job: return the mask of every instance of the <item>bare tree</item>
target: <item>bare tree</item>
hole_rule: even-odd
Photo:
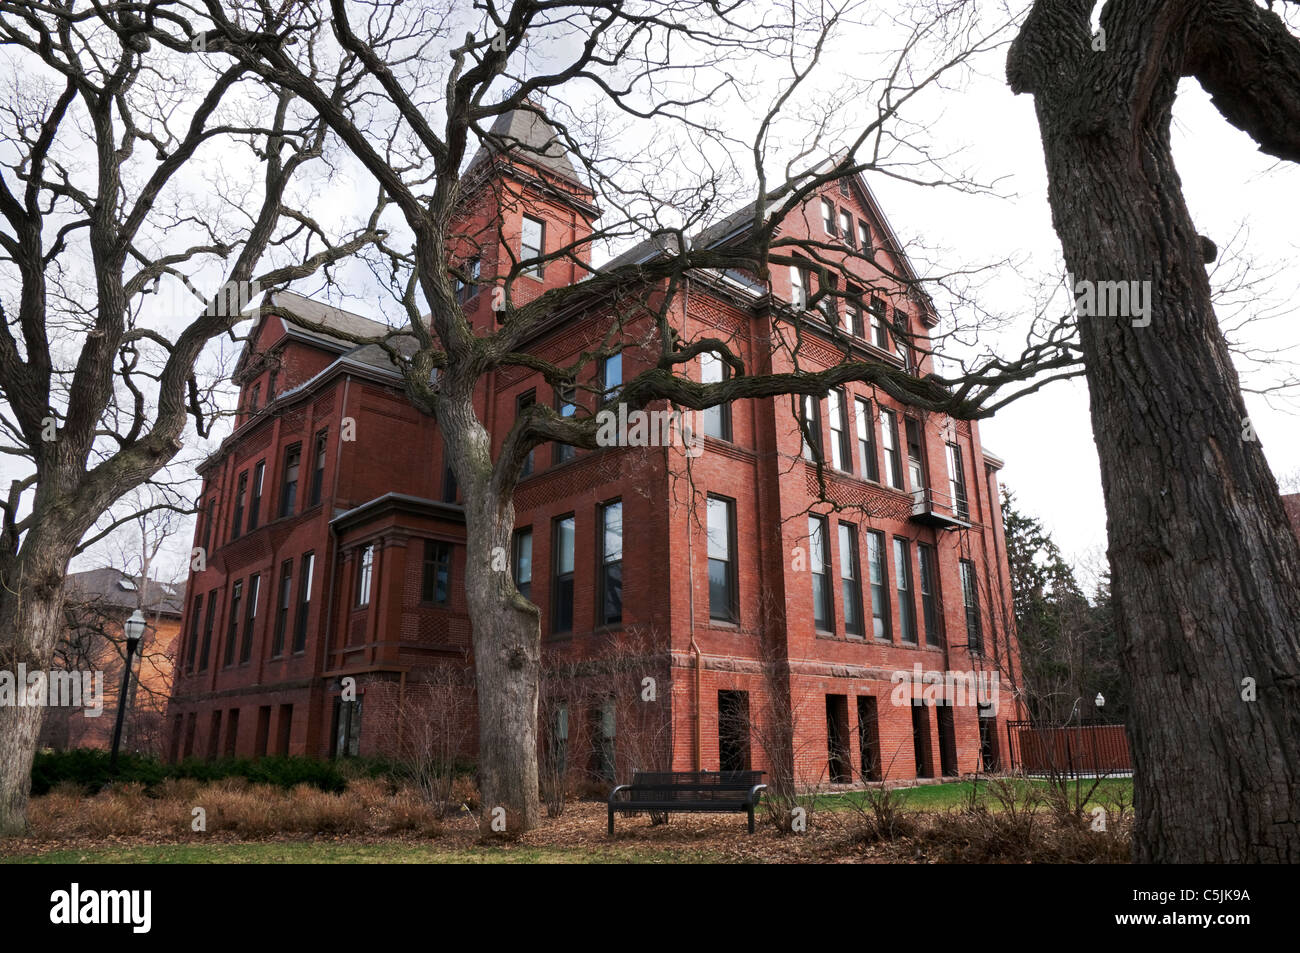
[[[843,76],[836,102],[869,101],[871,117],[845,131],[831,103],[809,114],[802,145],[781,170],[773,167],[782,123],[818,67],[827,38],[846,25],[860,28],[872,5],[849,0],[838,6],[785,8],[704,0],[667,0],[649,4],[488,2],[470,13],[451,5],[383,2],[357,6],[336,0],[326,4],[153,4],[139,7],[143,38],[250,70],[311,105],[400,211],[405,237],[382,242],[372,259],[399,301],[402,323],[389,335],[354,340],[386,349],[414,406],[434,416],[464,501],[468,548],[467,584],[480,708],[480,777],[485,805],[505,807],[510,834],[534,826],[539,813],[536,725],[541,649],[537,611],[502,568],[514,528],[513,493],[527,456],[543,442],[596,449],[598,408],[618,401],[630,411],[664,403],[700,411],[740,399],[795,394],[823,397],[834,384],[861,380],[908,404],[972,415],[991,412],[994,380],[1026,394],[1051,379],[1079,373],[1070,343],[1055,336],[1031,346],[1040,381],[1001,360],[956,385],[884,362],[852,359],[815,371],[799,350],[820,307],[845,300],[864,310],[873,294],[920,293],[922,282],[960,278],[895,268],[866,248],[804,237],[783,226],[808,215],[810,200],[829,184],[874,169],[928,185],[960,181],[898,124],[901,109],[980,53],[1000,45],[1001,26],[981,33],[967,3],[937,4],[919,13],[899,54],[871,78]],[[552,157],[566,151],[608,213],[593,233],[525,259],[500,240],[501,212],[485,224],[473,214],[492,185],[481,174],[496,163]],[[774,307],[770,352],[745,356],[736,344],[710,334],[687,341],[673,323],[690,276],[732,274],[766,288],[773,271],[803,264],[818,276],[817,290],[795,307]],[[574,399],[567,413],[539,400],[517,417],[498,451],[474,398],[488,374],[524,368]],[[708,119],[710,98],[742,88],[757,59],[786,75],[747,142]],[[597,306],[611,318],[608,332],[572,360],[557,361],[529,344],[554,316]],[[615,396],[588,382],[600,360],[626,349],[645,358]],[[583,281],[533,297],[520,278],[552,263],[573,264],[589,274]],[[555,135],[542,145],[502,132],[496,121],[518,111],[547,119]],[[639,122],[676,133],[653,134],[639,155],[604,147],[616,125]],[[656,254],[594,268],[592,249],[647,236]],[[494,325],[471,323],[456,294],[465,284],[494,290]],[[687,241],[744,191],[754,200],[727,223],[744,235],[715,230],[710,241]],[[882,318],[902,345],[928,356],[934,340],[893,315]],[[720,383],[693,381],[688,368],[709,352],[731,370]],[[365,110],[340,107],[328,84],[336,77],[368,97]],[[473,249],[486,243],[501,248],[501,258],[477,273],[467,266]],[[848,327],[821,329],[850,353]],[[465,169],[475,141],[489,157],[485,164]],[[498,191],[488,206],[507,211],[518,198]],[[316,68],[321,62],[338,66],[328,82]],[[865,263],[878,278],[862,278]]]
[[[200,56],[178,56],[146,38],[143,23],[130,10],[56,3],[0,2],[0,44],[10,65],[0,112],[0,380],[2,449],[20,468],[0,506],[0,665],[47,669],[61,630],[64,578],[70,560],[89,535],[112,531],[96,522],[115,500],[154,477],[179,452],[190,418],[199,435],[206,435],[212,407],[205,407],[195,370],[207,343],[235,327],[252,290],[304,278],[380,237],[374,218],[335,237],[336,225],[318,222],[299,208],[304,195],[294,183],[325,154],[326,126],[286,90],[273,90],[238,64],[207,66]],[[0,833],[23,828],[41,707],[0,707]],[[346,88],[320,80],[346,101]]]
[[[1008,54],[1007,74],[1012,90],[1033,96],[1046,158],[1053,220],[1070,274],[1091,282],[1148,282],[1150,311],[1137,322],[1121,309],[1106,308],[1078,321],[1106,504],[1116,617],[1132,699],[1132,737],[1136,785],[1135,858],[1144,862],[1300,861],[1300,631],[1300,546],[1287,521],[1275,481],[1248,419],[1241,389],[1214,306],[1205,265],[1216,257],[1215,243],[1199,234],[1183,196],[1171,149],[1170,122],[1179,81],[1194,76],[1227,120],[1250,135],[1265,153],[1291,162],[1300,159],[1300,42],[1278,14],[1249,0],[1111,0],[1101,6],[1098,32],[1092,27],[1093,0],[1036,0]]]

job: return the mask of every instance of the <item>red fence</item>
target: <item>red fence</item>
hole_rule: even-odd
[[[1079,776],[1127,775],[1132,773],[1132,764],[1124,725],[1093,723],[1085,723],[1064,727],[1038,727],[1027,721],[1014,721],[1007,724],[1010,769],[1027,774]]]

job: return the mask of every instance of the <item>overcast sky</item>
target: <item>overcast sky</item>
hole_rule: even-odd
[[[1060,244],[1051,227],[1042,152],[1031,98],[1013,96],[1004,81],[1005,48],[983,55],[947,88],[922,97],[907,109],[913,141],[950,155],[946,164],[981,182],[996,182],[995,194],[967,194],[954,189],[917,186],[876,173],[867,177],[900,239],[925,247],[917,252],[939,269],[975,266],[1006,260],[1016,265],[994,272],[980,296],[985,308],[1012,317],[1009,327],[978,342],[1008,356],[1019,352],[1035,301],[1062,272]],[[1248,343],[1269,348],[1292,344],[1287,297],[1296,287],[1297,270],[1287,266],[1296,251],[1295,205],[1298,170],[1260,155],[1249,139],[1222,120],[1196,83],[1184,81],[1175,113],[1175,151],[1188,202],[1200,231],[1222,247],[1245,223],[1249,235],[1240,247],[1261,274],[1281,267],[1274,282],[1275,298],[1258,307],[1274,318],[1247,328]],[[1081,559],[1105,550],[1105,516],[1085,385],[1080,381],[1054,385],[1007,408],[981,425],[984,445],[1007,461],[1001,480],[1017,494],[1021,508],[1043,519],[1068,557]],[[828,50],[806,110],[843,93],[852,79],[880,75],[880,66],[901,44],[906,32],[888,21],[887,13],[910,10],[907,0],[880,0],[875,24],[848,27]],[[1297,421],[1281,401],[1248,396],[1250,416],[1276,474],[1300,470],[1300,450],[1292,436]],[[371,185],[344,174],[319,186],[312,213],[350,207],[362,215]],[[740,101],[714,100],[711,112],[743,141],[751,137],[763,100]],[[372,314],[367,270],[352,268],[356,297],[342,304]],[[562,43],[549,50],[534,49],[530,63],[536,70],[564,52]],[[639,144],[631,137],[615,149],[602,142],[604,152],[637,156]],[[210,450],[228,430],[220,427],[210,442],[190,449]],[[1249,382],[1266,380],[1239,362]],[[798,136],[787,136],[786,150],[799,147]],[[862,115],[871,115],[871,101],[858,102]],[[1056,301],[1062,310],[1067,303],[1062,286]],[[181,553],[190,545],[188,535],[176,548]],[[1137,333],[1160,333],[1154,325]],[[310,281],[298,290],[313,292]]]

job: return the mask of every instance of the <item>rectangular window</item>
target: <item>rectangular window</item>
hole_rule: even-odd
[[[836,223],[836,209],[833,203],[827,199],[822,199],[821,203],[824,229],[826,234],[833,237],[837,236]]]
[[[449,465],[444,468],[444,474],[442,498],[442,502],[449,503],[455,503],[458,495],[458,485],[453,468]]]
[[[544,234],[545,230],[543,221],[527,216],[523,216],[521,234],[520,262],[525,262],[542,257],[544,248]],[[543,264],[539,262],[534,265],[525,268],[523,273],[539,279],[543,278]]]
[[[264,478],[265,461],[261,461],[254,467],[253,480],[253,485],[251,503],[248,516],[248,532],[253,530],[258,526]]]
[[[802,406],[801,428],[802,444],[802,452],[805,459],[811,462],[816,462],[823,459],[821,428],[820,401],[811,395],[804,395]]]
[[[923,500],[927,483],[925,477],[924,455],[920,424],[918,420],[909,417],[904,420],[907,443],[909,476],[911,489],[914,497],[918,500]]]
[[[223,664],[228,667],[234,664],[235,656],[235,646],[238,636],[243,586],[243,581],[236,581],[232,587]]]
[[[884,533],[870,530],[867,534],[868,546],[868,562],[871,592],[873,620],[873,635],[875,639],[891,640],[891,616],[887,583],[887,572]]]
[[[293,650],[295,654],[305,651],[308,621],[312,598],[312,579],[314,568],[314,552],[306,552],[302,557],[300,564],[300,576],[298,602],[293,643]]]
[[[871,233],[869,225],[864,221],[859,220],[858,229],[859,246],[864,253],[870,254],[872,250],[872,244]]]
[[[853,224],[853,218],[850,212],[841,209],[839,216],[840,233],[848,245],[853,248],[857,248],[857,242],[854,231]]]
[[[909,373],[915,373],[916,368],[912,349],[910,345],[908,316],[906,312],[896,308],[894,312],[894,320],[896,331],[895,336],[896,352],[903,363],[904,369]]]
[[[248,662],[251,658],[253,639],[253,629],[259,605],[260,585],[260,575],[253,575],[249,581],[249,590],[246,602],[246,612],[243,636],[240,653],[240,664]]]
[[[938,582],[936,552],[932,546],[924,544],[917,544],[920,569],[920,585],[926,645],[937,646],[941,645],[940,616],[938,610]]]
[[[875,419],[869,400],[858,398],[855,402],[856,434],[858,446],[860,473],[865,479],[875,482],[879,482],[879,468],[876,449],[875,434]]]
[[[621,501],[614,501],[600,506],[600,564],[598,603],[599,607],[598,622],[606,625],[621,622],[623,601],[622,590],[623,525]]]
[[[968,643],[968,650],[973,654],[983,654],[982,631],[975,566],[972,561],[963,559],[960,563],[961,576]]]
[[[572,514],[553,521],[553,553],[551,630],[553,634],[572,631],[574,614],[575,519]]]
[[[969,511],[963,467],[962,455],[960,446],[955,443],[948,443],[946,447],[947,465],[949,482],[950,496],[955,513],[961,520],[969,520]]]
[[[864,635],[864,623],[862,607],[862,593],[860,581],[860,566],[856,528],[851,524],[840,522],[838,526],[841,583],[845,629],[846,634],[860,636]]]
[[[621,392],[623,382],[622,355],[621,353],[607,356],[601,364],[601,389],[604,402],[616,400]]]
[[[300,443],[287,447],[284,464],[282,490],[279,513],[280,518],[290,516],[295,512],[302,448]]]
[[[870,316],[871,340],[877,347],[883,350],[888,350],[887,310],[884,301],[874,296],[870,300],[869,308]]]
[[[206,671],[208,667],[215,620],[218,590],[214,589],[208,593],[207,602],[207,612],[204,627],[204,633],[202,646],[200,654],[198,672]]]
[[[818,307],[828,324],[833,328],[839,324],[839,299],[835,293],[838,287],[838,278],[834,275],[826,275],[826,285],[822,289],[826,294],[819,300]]]
[[[703,413],[704,432],[708,436],[727,441],[732,441],[731,404],[722,404],[706,409]],[[720,383],[730,378],[730,367],[712,351],[700,353],[701,382],[707,384]]]
[[[810,274],[802,264],[791,264],[790,269],[790,278],[792,290],[791,301],[794,309],[801,311],[806,309],[811,285]]]
[[[322,498],[326,456],[328,441],[328,430],[322,430],[316,433],[314,440],[314,461],[310,495],[310,505],[314,506],[320,503]]]
[[[260,409],[261,399],[261,383],[255,384],[252,390],[250,405],[250,412],[255,413]]]
[[[192,671],[199,642],[203,601],[203,596],[201,594],[193,598],[192,617],[187,649],[182,664],[182,669]]]
[[[517,530],[514,535],[513,558],[513,575],[516,588],[525,599],[531,599],[532,561],[532,532],[531,528]]]
[[[849,472],[852,468],[851,453],[848,435],[847,401],[843,392],[833,388],[828,395],[828,410],[831,438],[832,464],[838,470]]]
[[[525,410],[535,402],[536,396],[535,390],[530,390],[516,397],[516,417],[520,416]],[[521,469],[520,476],[525,477],[530,475],[534,472],[535,462],[535,447],[530,449]]]
[[[452,548],[449,543],[425,539],[422,569],[421,598],[422,603],[445,606],[450,604]]]
[[[707,499],[707,539],[710,618],[734,622],[739,621],[736,561],[735,500],[710,495]]]
[[[577,411],[576,395],[576,389],[574,385],[567,385],[556,389],[556,408],[559,414],[564,417],[572,417]],[[559,464],[574,459],[577,450],[571,445],[556,441],[554,445],[554,455],[553,462]]]
[[[216,498],[213,497],[208,499],[204,513],[202,537],[202,545],[205,555],[210,551],[211,532],[216,512]]]
[[[279,658],[283,653],[292,599],[292,560],[286,560],[282,564],[276,611],[276,619],[271,654],[271,658]]]
[[[477,295],[479,290],[479,280],[481,272],[481,260],[477,257],[473,257],[465,263],[462,270],[468,277],[468,281],[459,278],[455,278],[455,290],[458,303],[463,305]]]
[[[864,336],[864,321],[861,300],[862,289],[849,285],[846,289],[849,296],[847,303],[846,320],[849,330],[853,336],[860,338]]]
[[[809,567],[812,575],[813,591],[813,613],[815,628],[820,631],[828,632],[833,631],[833,625],[829,576],[829,549],[826,538],[826,521],[824,517],[810,516],[808,520],[809,534]]]
[[[359,755],[361,726],[362,700],[344,701],[339,697],[334,703],[335,732],[333,746],[335,757],[355,757]]]
[[[880,415],[882,430],[882,444],[884,456],[885,475],[890,487],[903,490],[903,481],[899,448],[899,438],[896,413],[890,410],[882,409]]]
[[[914,644],[918,641],[913,590],[912,568],[910,558],[910,546],[908,541],[897,537],[894,540],[894,551],[897,589],[901,632],[900,636],[902,641]]]
[[[361,550],[358,568],[358,577],[356,605],[359,607],[368,605],[370,601],[374,554],[374,545],[367,545]]]
[[[246,503],[248,484],[248,472],[244,471],[238,477],[234,511],[232,522],[231,540],[237,539],[241,535],[243,519]]]

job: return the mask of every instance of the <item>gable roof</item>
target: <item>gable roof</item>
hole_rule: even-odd
[[[403,330],[317,300],[286,290],[279,290],[266,293],[261,306],[273,308],[278,306],[306,320],[358,337],[383,337]],[[371,366],[392,369],[393,365],[381,347],[372,344],[359,345],[343,337],[303,327],[276,315],[267,315],[265,320],[279,320],[287,335]],[[389,340],[404,354],[414,353],[417,345],[414,337],[400,333]],[[238,380],[252,353],[253,333],[246,341],[232,376]]]
[[[916,281],[917,274],[870,187],[860,172],[849,181],[859,189],[862,202],[868,212],[879,223],[885,250],[896,259],[903,276]],[[691,248],[709,248],[719,246],[733,237],[747,233],[751,225],[757,201],[753,201],[689,238]],[[602,270],[611,269],[622,265],[646,262],[665,254],[675,254],[679,251],[675,233],[665,232],[651,236],[598,267]],[[840,159],[834,157],[825,160],[807,172],[778,187],[769,196],[770,205],[765,212],[764,218],[784,208],[802,180],[821,173]],[[932,305],[929,294],[923,289],[916,287],[915,292]]]
[[[138,607],[148,615],[181,616],[186,588],[155,579],[146,580],[111,567],[69,574],[66,578],[65,593],[65,605],[72,606],[82,605],[105,609],[121,609],[126,615]]]

